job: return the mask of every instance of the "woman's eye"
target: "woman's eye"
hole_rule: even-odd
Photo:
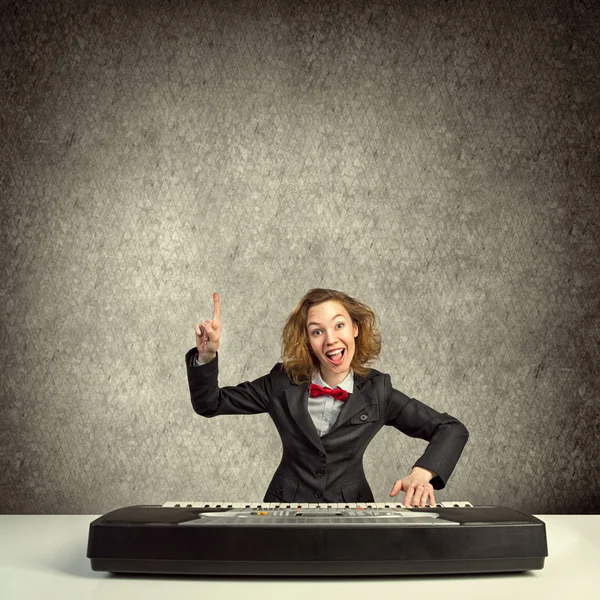
[[[319,331],[321,330],[316,329],[312,331],[312,335],[314,335],[321,332]]]
[[[344,324],[340,322],[340,323],[337,324],[338,328],[340,328],[344,326]]]

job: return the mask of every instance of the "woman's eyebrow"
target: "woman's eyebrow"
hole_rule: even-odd
[[[339,317],[345,318],[344,315],[340,314],[338,314],[331,319],[332,321],[338,318]],[[307,324],[307,328],[308,327],[311,325],[320,325],[320,324],[315,322],[311,322]]]

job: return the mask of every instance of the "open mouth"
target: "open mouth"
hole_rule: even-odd
[[[325,353],[327,358],[332,364],[337,365],[341,364],[344,358],[345,354],[345,349],[338,349],[333,351]]]

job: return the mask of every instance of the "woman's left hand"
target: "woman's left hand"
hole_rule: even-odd
[[[431,471],[417,467],[414,467],[410,474],[406,477],[396,481],[390,493],[390,496],[395,496],[403,489],[406,493],[404,503],[405,506],[417,506],[424,507],[428,504],[433,505],[436,503],[434,495],[433,486],[429,483],[434,475]]]

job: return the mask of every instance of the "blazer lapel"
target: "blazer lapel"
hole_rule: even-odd
[[[304,399],[308,393],[308,384],[296,385],[289,388],[285,389],[285,393],[289,409],[292,416],[304,434],[320,451],[324,451],[319,434],[308,412],[308,408],[304,403]]]
[[[361,388],[364,383],[364,379],[356,375],[355,374],[354,389],[353,393],[349,395],[342,408],[333,426],[326,435],[330,434],[355,415],[365,408],[367,404],[365,399],[361,391]]]

